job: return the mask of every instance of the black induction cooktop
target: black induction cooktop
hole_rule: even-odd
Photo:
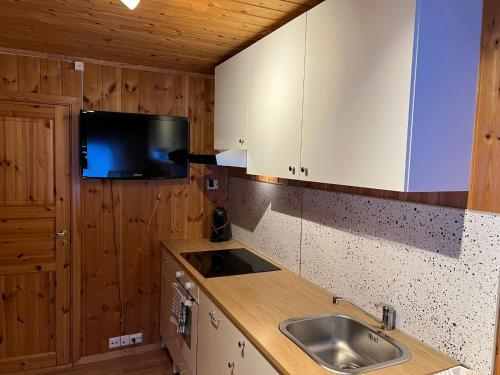
[[[204,278],[209,278],[247,274],[280,270],[280,269],[269,262],[246,249],[241,248],[229,249],[208,251],[180,253]]]

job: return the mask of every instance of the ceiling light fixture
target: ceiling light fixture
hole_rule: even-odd
[[[120,0],[131,10],[132,10],[136,8],[140,1],[141,0]]]

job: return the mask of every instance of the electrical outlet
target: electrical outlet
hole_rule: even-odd
[[[217,179],[208,179],[207,182],[207,190],[218,190],[219,186],[219,183]]]
[[[130,345],[130,340],[129,335],[123,335],[125,336],[121,336],[121,347]]]
[[[130,345],[137,345],[142,343],[142,333],[135,333],[137,334],[133,334],[129,335],[130,341]]]
[[[119,337],[115,337],[113,338],[109,338],[109,349],[116,348],[120,347],[121,345],[121,338]]]

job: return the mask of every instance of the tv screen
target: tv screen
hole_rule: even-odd
[[[188,118],[178,117],[94,111],[81,111],[80,118],[81,138],[81,166],[83,178],[130,179],[161,179],[186,178],[188,174],[188,162],[187,158],[189,141],[188,127]]]

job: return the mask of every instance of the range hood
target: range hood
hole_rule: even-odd
[[[206,164],[222,166],[226,166],[246,168],[247,164],[247,154],[246,150],[231,149],[231,150],[202,151],[192,153],[188,155],[188,159],[190,163],[201,164]]]

